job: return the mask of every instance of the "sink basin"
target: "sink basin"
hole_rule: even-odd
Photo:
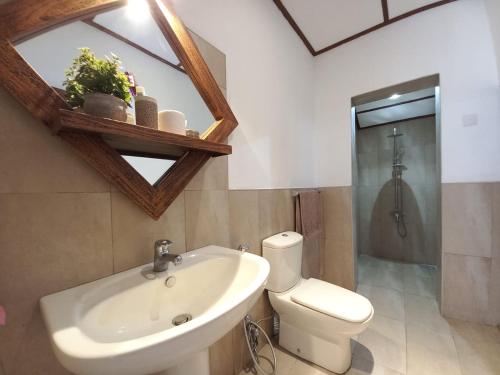
[[[207,348],[233,328],[246,314],[263,290],[270,270],[268,262],[262,257],[216,246],[209,246],[182,254],[183,263],[177,266],[169,265],[168,271],[156,274],[152,272],[152,264],[145,265],[67,290],[43,297],[40,302],[43,315],[57,358],[65,368],[76,374],[89,375],[111,374],[132,375],[159,373],[208,373],[208,359]],[[198,370],[186,368],[195,364]]]

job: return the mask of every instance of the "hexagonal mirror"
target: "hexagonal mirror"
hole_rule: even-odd
[[[127,5],[103,12],[91,17],[64,24],[17,43],[15,48],[43,79],[68,99],[74,99],[69,103],[75,107],[82,105],[84,112],[88,112],[87,108],[91,94],[81,95],[77,90],[88,81],[101,73],[102,85],[115,84],[105,76],[104,65],[99,66],[100,61],[113,61],[113,55],[120,59],[118,70],[129,82],[131,86],[127,89],[130,94],[127,98],[126,117],[121,120],[129,123],[195,138],[203,137],[204,132],[211,126],[215,119],[183,67],[179,59],[153,18],[145,1],[132,0]],[[157,155],[151,154],[126,142],[117,143],[110,139],[102,138],[120,152],[123,158],[153,186],[173,165],[180,156],[178,153]],[[224,90],[225,58],[222,53],[198,36],[194,35],[194,39],[198,44],[201,51],[206,51],[212,58],[212,74],[218,79],[220,88]],[[78,69],[71,78],[68,70],[75,59],[80,57]],[[86,62],[82,62],[82,48],[89,48]],[[95,70],[84,73],[82,67]],[[87,98],[84,104],[81,103],[83,98]]]

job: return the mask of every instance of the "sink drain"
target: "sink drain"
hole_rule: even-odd
[[[174,318],[173,317],[172,323],[176,326],[183,324],[191,320],[192,320],[192,316],[189,314],[182,314],[180,315],[179,315]]]

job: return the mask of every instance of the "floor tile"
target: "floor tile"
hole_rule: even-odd
[[[403,278],[404,282],[404,292],[409,294],[413,294],[425,297],[430,297],[435,298],[436,294],[436,282],[434,277],[427,277],[419,276],[413,273],[405,273]]]
[[[435,351],[428,347],[408,342],[407,347],[407,358],[408,364],[407,371],[407,375],[462,375],[457,357],[450,357]]]
[[[387,270],[382,270],[377,267],[368,267],[359,274],[359,283],[369,285],[393,289],[397,290],[402,292],[404,288],[403,277],[403,273],[397,271]]]
[[[366,359],[362,357],[358,356],[354,356],[353,359],[351,368],[346,372],[346,375],[402,375],[406,373],[406,371],[402,373],[373,362],[373,360]]]
[[[432,329],[426,328],[421,325],[407,322],[406,326],[407,340],[407,344],[417,345],[425,347],[432,351],[448,357],[456,357],[457,353],[452,335],[449,333],[438,333]]]
[[[495,327],[482,325],[455,320],[450,320],[450,327],[457,350],[460,364],[464,375],[474,373],[487,375],[500,374],[500,331]]]
[[[362,284],[358,285],[358,293],[364,296],[370,300],[377,315],[382,315],[386,317],[402,321],[405,321],[404,302],[402,293],[396,290],[392,289]]]
[[[394,319],[390,319],[382,316],[375,316],[369,328],[360,334],[354,350],[354,357],[360,358],[378,365],[380,365],[399,372],[404,373],[406,369],[406,343],[405,326],[403,322]]]
[[[335,375],[335,374],[327,370],[313,365],[307,362],[299,360],[297,360],[292,367],[289,373],[287,374],[292,375]]]
[[[445,334],[450,334],[449,324],[440,314],[436,300],[433,298],[420,296],[409,294],[405,294],[405,309],[407,321],[437,332]]]
[[[276,371],[275,375],[285,375],[289,374],[296,361],[296,358],[290,354],[278,347],[274,346],[277,364],[276,365]],[[262,364],[261,365],[264,370],[269,371],[271,370],[271,365],[273,358],[271,351],[270,346],[266,344],[259,353],[261,360]]]

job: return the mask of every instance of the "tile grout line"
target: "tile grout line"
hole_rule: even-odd
[[[405,324],[405,362],[406,366],[405,371],[405,375],[407,375],[409,366],[408,365],[408,320],[406,308],[407,307],[406,300],[406,294],[403,294],[403,304],[404,308]]]
[[[112,271],[114,275],[115,273],[115,245],[114,236],[113,217],[113,208],[112,199],[113,199],[111,190],[109,191],[110,209],[110,214],[111,234],[111,246],[112,266]]]

